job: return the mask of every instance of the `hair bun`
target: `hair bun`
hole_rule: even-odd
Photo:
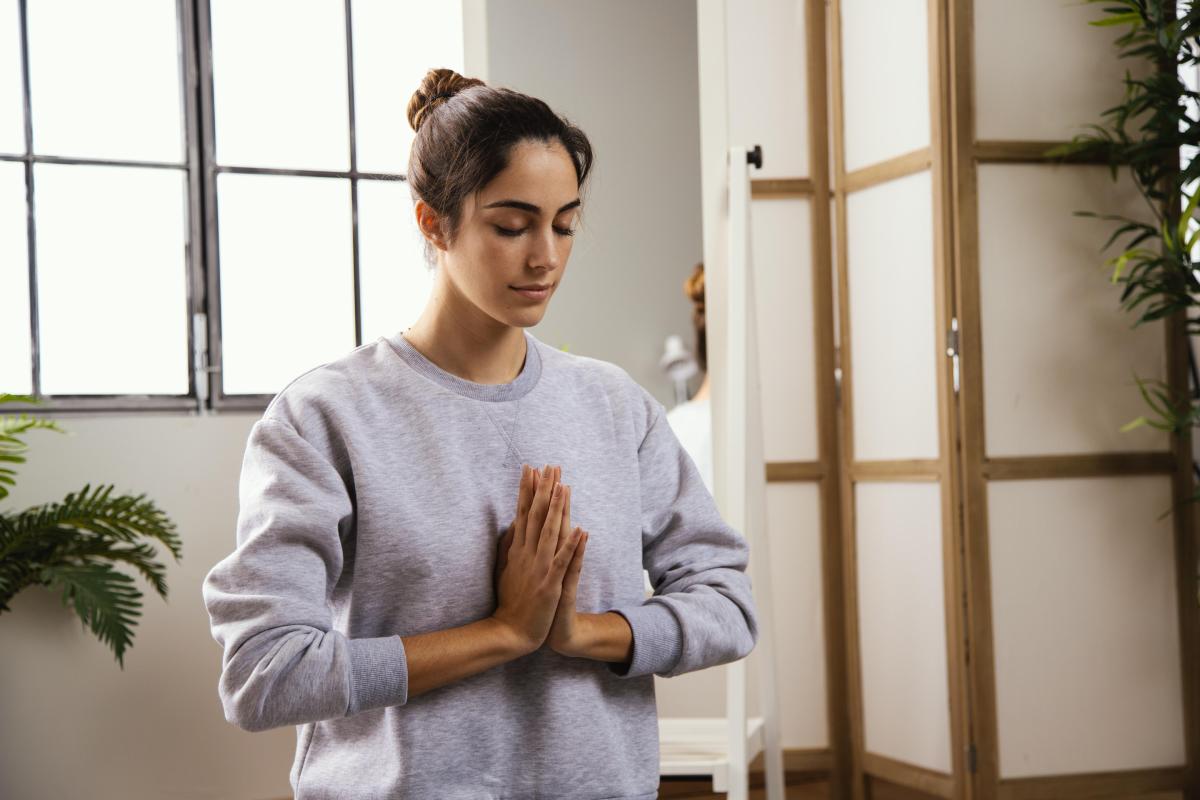
[[[446,68],[435,68],[427,71],[419,86],[410,99],[407,109],[407,116],[413,131],[419,131],[421,126],[435,108],[445,103],[456,94],[469,87],[487,85],[479,79],[465,77],[453,70]]]

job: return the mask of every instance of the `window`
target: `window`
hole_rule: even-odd
[[[432,288],[403,175],[413,134],[406,117],[407,100],[428,68],[439,65],[465,72],[462,3],[398,3],[393,0],[324,0],[300,5],[283,0],[126,0],[72,4],[69,15],[48,0],[0,0],[0,281],[0,391],[42,396],[38,411],[222,408],[261,409],[292,377],[415,321]]]

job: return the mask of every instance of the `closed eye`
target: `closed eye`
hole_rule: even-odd
[[[501,226],[494,226],[500,235],[512,237],[518,236],[526,232],[529,228],[513,230],[505,228]],[[554,227],[555,232],[562,236],[573,236],[575,232],[573,230]]]

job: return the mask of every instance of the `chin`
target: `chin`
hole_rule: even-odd
[[[531,309],[524,313],[508,313],[503,315],[499,315],[495,318],[510,327],[519,328],[528,328],[533,327],[540,323],[544,315],[544,308],[542,309]]]

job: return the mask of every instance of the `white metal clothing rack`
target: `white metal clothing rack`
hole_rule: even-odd
[[[728,383],[724,408],[714,407],[714,425],[725,425],[728,452],[714,464],[714,481],[724,485],[717,496],[725,502],[721,515],[747,538],[751,553],[750,573],[759,625],[757,649],[762,666],[759,697],[763,716],[747,717],[747,687],[745,658],[726,665],[726,716],[713,718],[659,718],[661,776],[712,776],[713,792],[724,792],[732,800],[749,800],[749,765],[760,752],[764,754],[767,800],[784,800],[783,768],[778,719],[773,598],[771,587],[769,545],[765,529],[765,486],[752,251],[750,246],[749,163],[761,164],[761,149],[735,146],[728,149],[729,222],[726,307],[728,354],[725,376],[713,376]]]

